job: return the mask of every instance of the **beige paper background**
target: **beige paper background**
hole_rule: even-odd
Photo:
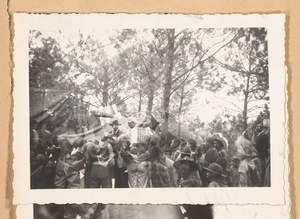
[[[12,86],[12,82],[10,76],[10,67],[14,65],[9,61],[10,57],[9,48],[10,44],[9,19],[9,13],[20,12],[42,12],[46,13],[55,12],[78,12],[82,13],[99,12],[107,12],[148,13],[155,12],[213,14],[219,13],[223,14],[232,13],[284,13],[287,15],[286,32],[287,36],[286,40],[286,64],[288,67],[288,89],[289,99],[288,104],[290,119],[290,139],[289,139],[291,155],[290,154],[291,173],[290,177],[291,185],[291,198],[293,203],[292,210],[293,218],[296,218],[296,214],[300,212],[300,182],[299,184],[300,172],[299,168],[300,162],[300,158],[299,136],[300,127],[298,123],[300,115],[298,109],[300,105],[300,100],[298,90],[300,78],[299,74],[300,68],[299,54],[300,24],[300,0],[195,0],[106,0],[64,0],[46,0],[10,0],[8,3],[4,0],[0,0],[0,34],[1,38],[0,51],[0,64],[1,68],[0,89],[0,137],[1,141],[0,164],[1,169],[0,174],[0,195],[1,193],[0,206],[1,218],[14,218],[14,209],[11,205],[12,192],[11,187],[11,177],[12,173],[11,168],[12,157],[11,148],[11,125],[12,121],[11,114],[12,109],[11,107],[12,99],[10,95]]]

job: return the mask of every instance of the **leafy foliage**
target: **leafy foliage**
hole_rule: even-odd
[[[83,106],[82,113],[87,111],[90,106],[97,107],[116,104],[123,115],[128,116],[137,112],[147,111],[148,114],[152,114],[161,121],[164,135],[169,130],[168,124],[171,119],[172,130],[176,130],[178,135],[183,131],[189,130],[193,132],[204,127],[204,122],[196,118],[187,122],[184,117],[190,110],[190,106],[196,97],[201,95],[201,91],[224,92],[228,96],[241,97],[244,104],[238,115],[225,115],[228,121],[216,117],[209,125],[213,132],[221,132],[226,136],[229,131],[236,132],[241,125],[247,127],[248,114],[257,109],[252,103],[258,100],[263,100],[267,103],[269,99],[269,82],[267,36],[267,31],[263,28],[236,28],[214,29],[208,28],[206,29],[151,29],[135,30],[131,29],[113,30],[108,35],[107,43],[101,40],[101,36],[96,33],[83,34],[79,31],[75,37],[68,37],[61,43],[63,34],[59,32],[53,37],[44,36],[41,31],[31,31],[31,38],[29,44],[29,59],[30,87],[38,89],[66,90],[71,92],[75,100]],[[112,55],[107,51],[117,51]]]

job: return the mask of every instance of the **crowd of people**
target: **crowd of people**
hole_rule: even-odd
[[[247,131],[241,134],[234,143],[236,150],[233,155],[228,153],[228,143],[222,135],[217,133],[206,139],[206,142],[199,145],[195,139],[182,139],[174,138],[170,145],[164,145],[159,135],[154,132],[146,136],[142,142],[132,142],[128,132],[122,132],[119,128],[120,124],[118,120],[114,120],[110,123],[111,131],[98,139],[86,139],[84,135],[77,135],[77,126],[75,120],[68,120],[65,133],[57,135],[45,129],[42,134],[37,129],[36,124],[32,121],[31,128],[30,156],[31,170],[31,185],[32,189],[56,188],[60,189],[67,188],[75,189],[82,188],[119,188],[184,187],[257,187],[270,186],[270,136],[268,124],[258,123],[253,130],[251,137]],[[128,131],[135,126],[134,121],[128,121]]]

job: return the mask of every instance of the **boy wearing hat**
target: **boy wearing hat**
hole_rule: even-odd
[[[219,164],[215,163],[212,163],[208,166],[207,171],[207,179],[209,183],[208,187],[228,187],[228,186],[223,177],[222,172],[223,172],[222,168]]]
[[[122,131],[119,130],[119,126],[122,125],[117,121],[119,120],[115,120],[113,121],[108,125],[112,126],[112,131],[111,131],[100,140],[103,141],[103,142],[107,140],[108,138],[112,138],[116,140],[117,140],[119,136],[123,134]]]
[[[217,133],[218,134],[215,134],[211,137],[206,140],[208,141],[212,141],[213,143],[214,148],[216,149],[219,154],[219,158],[220,157],[226,158],[227,154],[226,149],[227,151],[228,146],[227,139],[224,138],[221,134]]]
[[[177,182],[179,187],[200,187],[201,185],[200,181],[196,178],[194,173],[198,171],[198,165],[188,156],[184,156],[183,158],[174,162],[174,166],[178,171],[178,180]]]

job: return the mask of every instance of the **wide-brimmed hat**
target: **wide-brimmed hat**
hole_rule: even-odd
[[[208,141],[219,141],[223,146],[227,151],[228,146],[227,139],[226,139],[222,136],[220,135],[222,134],[216,133],[218,134],[214,134],[210,137],[205,140]]]
[[[199,168],[198,166],[190,157],[186,156],[181,159],[174,162],[173,166],[178,170],[179,170],[182,163],[189,163],[190,167],[190,172],[194,172],[198,170]]]
[[[189,147],[184,147],[180,149],[181,157],[186,156],[191,156],[192,151],[191,150]]]
[[[223,173],[223,169],[219,164],[215,163],[211,163],[208,167],[209,168],[203,167],[201,168],[204,168],[206,170],[219,176],[226,177],[228,177],[222,174]]]
[[[121,124],[117,121],[119,120],[114,120],[108,125],[112,125],[110,126],[115,125],[116,125],[120,126]]]

